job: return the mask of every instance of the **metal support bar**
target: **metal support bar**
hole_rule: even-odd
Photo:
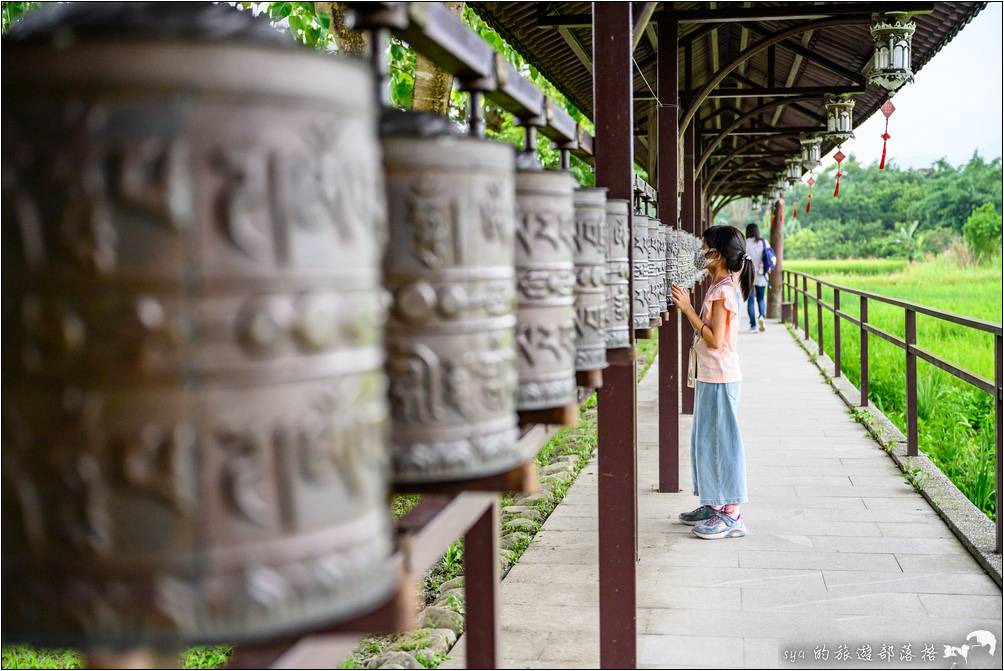
[[[605,668],[636,668],[636,584],[635,580],[637,536],[636,431],[636,361],[632,359],[612,362],[604,372],[604,385],[598,392],[598,512],[600,667]],[[596,185],[607,188],[609,198],[633,199],[633,104],[631,100],[632,68],[632,19],[630,3],[594,3],[593,8],[593,48],[596,145]]]
[[[468,668],[485,669],[497,668],[500,662],[499,609],[498,587],[500,579],[499,570],[499,505],[497,495],[478,520],[464,535],[465,601],[465,633],[467,637],[466,651]]]

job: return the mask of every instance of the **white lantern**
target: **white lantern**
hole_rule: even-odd
[[[821,165],[821,144],[822,140],[820,136],[816,134],[808,134],[801,137],[800,141],[802,152],[802,156],[801,160],[803,167],[807,170],[811,170]]]
[[[825,102],[827,121],[827,129],[826,136],[837,144],[841,144],[846,140],[854,138],[853,129],[853,110],[855,102],[850,96],[841,95],[828,98]]]
[[[761,196],[757,195],[753,195],[751,199],[751,206],[752,210],[757,211],[761,211]]]
[[[874,41],[874,54],[869,79],[870,83],[879,85],[890,91],[896,91],[906,83],[913,80],[911,52],[912,48],[912,39],[916,26],[913,22],[903,19],[897,19],[892,22],[879,22],[871,26],[870,31]]]
[[[785,160],[787,173],[786,177],[788,184],[792,186],[800,180],[803,173],[802,160],[799,158],[790,158]]]
[[[788,183],[785,174],[780,174],[776,176],[774,184],[775,189],[779,191],[783,194],[788,188]]]

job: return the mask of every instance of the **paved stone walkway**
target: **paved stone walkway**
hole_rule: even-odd
[[[845,407],[781,325],[771,325],[765,334],[741,334],[740,351],[745,379],[741,401],[741,421],[747,454],[750,502],[744,509],[752,535],[741,539],[703,542],[674,520],[678,513],[698,505],[689,483],[689,416],[681,425],[682,493],[657,494],[657,370],[654,365],[639,387],[639,514],[641,558],[638,568],[638,664],[643,667],[804,667],[814,664],[815,647],[826,645],[829,668],[877,667],[898,668],[1001,668],[1001,590],[972,558],[921,496],[906,484],[889,457],[848,414]],[[586,468],[502,585],[502,661],[507,668],[586,668],[598,666],[597,484],[595,463]],[[971,648],[967,660],[943,657],[945,644],[960,646],[973,630],[989,630],[999,642],[993,659],[985,648]],[[858,648],[869,642],[873,663],[858,662]],[[895,645],[895,661],[880,660],[883,645]],[[923,647],[935,646],[936,662],[922,662]],[[786,650],[801,650],[807,659],[787,662]],[[463,666],[462,640],[449,666]],[[849,649],[850,661],[837,661],[841,643]],[[914,661],[899,660],[907,643]]]

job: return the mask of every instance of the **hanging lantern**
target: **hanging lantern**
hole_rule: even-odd
[[[895,108],[891,101],[887,99],[880,109],[885,117],[885,129],[882,135],[883,142],[883,146],[879,169],[884,170],[886,159],[886,148],[887,140],[892,137],[888,134],[888,128],[889,118],[895,110]]]
[[[821,145],[822,139],[818,134],[804,135],[800,141],[802,152],[802,156],[801,160],[803,167],[807,170],[811,170],[821,165]]]
[[[841,162],[847,157],[839,150],[834,156],[834,158],[837,163],[836,182],[834,194],[834,197],[838,197],[839,193],[840,185],[840,178],[844,175],[841,171]]]
[[[788,182],[785,174],[778,174],[775,180],[774,186],[781,196],[787,191],[788,186]]]
[[[869,75],[869,83],[881,86],[890,91],[896,91],[906,83],[913,81],[912,64],[911,60],[912,38],[917,26],[912,21],[897,19],[892,22],[879,22],[871,26],[870,31],[875,44],[871,71]]]
[[[786,178],[789,185],[792,186],[800,180],[803,173],[802,159],[798,158],[790,158],[785,160],[787,173]]]
[[[812,188],[816,181],[810,174],[810,176],[807,181],[809,189],[807,199],[807,203],[805,213],[807,214],[811,211],[812,192]]]
[[[758,195],[754,195],[751,199],[751,207],[753,211],[761,211],[762,207],[762,197]]]
[[[827,129],[826,136],[837,144],[841,144],[846,140],[854,138],[853,129],[853,117],[852,113],[855,103],[851,97],[845,95],[828,98],[825,103],[827,118]]]

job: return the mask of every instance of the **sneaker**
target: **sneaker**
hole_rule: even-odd
[[[733,518],[726,514],[717,512],[714,516],[702,523],[694,526],[693,533],[700,538],[705,539],[710,539],[733,538],[742,537],[748,535],[748,530],[742,517],[741,512],[738,518]]]
[[[718,513],[712,506],[703,505],[690,512],[679,513],[678,519],[681,523],[692,526],[709,519]]]
[[[765,321],[763,317],[762,316],[759,320],[759,331],[764,333],[765,329]]]
[[[751,326],[748,331],[750,333],[757,333],[758,331],[757,327],[755,326]]]

